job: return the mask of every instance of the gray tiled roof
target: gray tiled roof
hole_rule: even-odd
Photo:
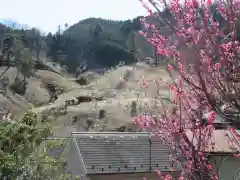
[[[93,133],[87,132],[89,133],[73,133],[72,136],[76,141],[84,164],[87,172],[87,174],[112,173],[141,172],[149,172],[158,168],[162,171],[169,171],[172,163],[169,159],[169,152],[167,147],[157,138],[151,138],[151,144],[149,133],[142,132],[142,133],[137,132],[131,133],[125,132]]]

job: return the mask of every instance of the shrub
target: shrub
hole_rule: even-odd
[[[27,83],[23,80],[19,80],[21,79],[16,78],[14,82],[10,87],[14,92],[20,95],[24,95],[26,91],[27,85]]]

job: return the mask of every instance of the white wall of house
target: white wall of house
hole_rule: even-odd
[[[239,177],[240,180],[240,158],[231,156],[212,156],[210,159],[211,162],[213,166],[214,170],[219,169],[220,179],[221,180],[235,180]]]
[[[81,158],[78,154],[79,154],[78,150],[75,146],[75,144],[74,139],[70,139],[63,153],[62,158],[65,159],[66,165],[66,166],[68,173],[72,175],[72,179],[76,178],[74,177],[80,177],[77,179],[82,180],[88,180],[88,179],[85,175],[85,168],[83,162]]]

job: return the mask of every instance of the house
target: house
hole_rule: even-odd
[[[217,114],[215,120],[214,118],[213,124],[216,129],[226,129],[227,126],[230,126],[235,127],[239,129],[240,129],[240,114],[238,113],[231,112],[227,112],[223,110],[222,109],[222,113]],[[207,117],[212,113],[210,112],[206,113],[203,114],[203,119],[207,119]],[[220,108],[223,108],[224,110],[224,105]]]
[[[239,135],[240,131],[238,130],[233,131],[220,129],[215,129],[213,133],[209,142],[210,143],[205,152],[207,154],[208,158],[212,165],[215,172],[219,172],[220,176],[220,180],[236,180],[239,176],[240,178],[240,157],[236,157],[237,154],[239,154],[240,146]],[[192,140],[192,136],[190,131],[190,133],[187,133],[188,138]]]
[[[214,144],[214,148],[208,149],[207,152],[209,155],[209,159],[212,164],[214,169],[219,171],[220,175],[220,179],[218,180],[225,180],[230,179],[228,180],[234,179],[234,180],[240,177],[240,157],[236,157],[236,156],[239,152],[240,148],[239,140],[235,133],[232,132],[228,130],[215,130],[213,133],[212,137]],[[236,130],[238,134],[240,131]]]
[[[159,179],[159,177],[155,171],[156,169],[160,169],[162,173],[170,174],[174,177],[178,177],[180,173],[169,158],[169,150],[159,138],[150,137],[150,134],[146,132],[83,132],[85,133],[77,132],[72,134],[60,158],[65,161],[67,170],[74,177],[78,177],[82,180],[110,180],[125,179],[123,180],[134,179],[139,180],[143,177],[147,177],[148,180]]]

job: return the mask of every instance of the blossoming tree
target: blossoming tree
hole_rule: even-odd
[[[232,112],[238,113],[240,109],[239,92],[236,81],[236,76],[240,71],[239,57],[240,45],[237,32],[239,7],[238,3],[231,0],[223,1],[220,0],[213,5],[211,0],[187,0],[183,1],[175,0],[168,1],[164,0],[139,0],[148,11],[151,19],[155,19],[155,23],[150,24],[148,20],[143,18],[142,21],[146,31],[140,32],[156,50],[158,54],[166,58],[167,62],[167,69],[173,81],[172,83],[166,82],[166,83],[173,95],[172,103],[176,105],[177,109],[171,113],[167,111],[161,114],[157,121],[150,118],[142,120],[137,118],[135,122],[151,129],[152,133],[158,135],[169,146],[174,162],[180,166],[182,173],[180,179],[219,179],[219,172],[214,172],[204,153],[205,150],[211,146],[210,140],[214,129],[213,123],[217,113],[229,121],[231,119],[221,107],[227,105]],[[168,14],[168,18],[162,17],[162,6]],[[203,113],[208,113],[207,121],[203,122]],[[171,176],[164,176],[163,179],[171,179]],[[175,79],[176,74],[179,76]]]

